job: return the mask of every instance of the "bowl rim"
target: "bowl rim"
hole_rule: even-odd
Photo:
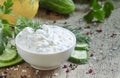
[[[18,40],[19,40],[18,36],[19,36],[21,32],[18,33],[15,39],[15,43],[16,47],[17,48],[17,47],[24,51],[28,53],[34,54],[45,55],[49,55],[56,54],[63,53],[72,48],[73,47],[75,47],[76,43],[76,37],[74,33],[67,29],[59,26],[53,25],[49,25],[52,26],[56,27],[54,26],[59,27],[67,31],[73,36],[74,40],[73,41],[74,43],[68,48],[62,51],[60,51],[49,53],[50,52],[46,53],[38,53],[34,51],[29,51],[31,50],[26,49],[19,45]],[[17,51],[18,51],[19,50],[17,50]]]

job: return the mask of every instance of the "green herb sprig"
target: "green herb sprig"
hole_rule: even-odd
[[[0,5],[0,12],[4,14],[11,14],[13,11],[11,7],[13,6],[13,4],[12,0],[4,0],[6,1],[2,4],[4,5]]]
[[[2,18],[2,16],[0,16],[0,55],[1,55],[7,46],[8,44],[15,47],[15,45],[14,45],[11,43],[10,43],[12,39],[14,39],[16,35],[26,27],[30,27],[34,29],[34,30],[38,30],[36,29],[40,28],[40,26],[39,22],[34,22],[30,19],[23,17],[18,17],[18,20],[16,24],[12,24],[6,19]],[[13,14],[13,10],[11,8],[13,4],[13,1],[11,0],[7,0],[5,1],[4,1],[3,5],[0,5],[0,13],[3,14],[9,14],[7,15],[12,14]]]
[[[105,18],[108,18],[111,14],[114,9],[114,7],[113,3],[109,2],[105,2],[103,5],[98,2],[100,1],[96,0],[91,0],[90,3],[91,8],[88,14],[85,15],[84,18],[87,23],[90,23],[95,20],[96,21],[103,22]]]

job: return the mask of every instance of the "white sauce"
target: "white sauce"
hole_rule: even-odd
[[[41,53],[51,53],[60,52],[65,50],[69,48],[73,45],[75,44],[75,42],[74,35],[69,31],[68,30],[57,26],[43,25],[42,28],[35,31],[33,31],[33,29],[29,27],[27,27],[21,31],[18,37],[19,37],[18,40],[19,38],[18,42],[19,40],[18,44],[23,48],[28,50],[32,52]]]

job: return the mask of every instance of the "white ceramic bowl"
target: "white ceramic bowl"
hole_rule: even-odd
[[[37,69],[44,70],[49,70],[54,69],[58,67],[66,61],[67,61],[71,54],[74,50],[74,49],[76,42],[76,38],[74,34],[70,31],[69,32],[73,35],[74,41],[72,46],[71,44],[71,47],[66,50],[62,52],[53,53],[49,54],[45,54],[35,53],[28,51],[21,47],[18,42],[19,42],[18,35],[19,37],[19,34],[17,35],[15,41],[18,52],[23,59],[33,67]]]

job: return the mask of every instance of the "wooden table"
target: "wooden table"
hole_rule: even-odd
[[[86,5],[82,5],[81,8],[78,4],[76,11],[72,14],[69,16],[57,15],[59,14],[43,11],[45,10],[39,10],[34,20],[40,21],[42,25],[43,23],[50,24],[51,24],[63,26],[64,25],[68,26],[69,25],[80,29],[80,33],[85,33],[89,32],[93,33],[89,35],[91,38],[91,47],[89,53],[89,55],[92,57],[89,57],[89,64],[79,65],[73,70],[68,71],[70,72],[66,72],[67,68],[61,68],[65,65],[70,65],[70,63],[66,63],[61,66],[61,67],[54,70],[47,71],[43,71],[32,68],[30,65],[24,62],[11,67],[5,68],[0,69],[0,74],[3,74],[7,76],[7,78],[120,78],[120,38],[120,8],[115,9],[113,13],[109,19],[105,20],[105,22],[104,23],[96,24],[97,23],[92,24],[88,24],[82,20],[83,16],[84,16],[84,12],[86,12],[86,9],[82,9],[86,7]],[[98,32],[95,30],[102,30],[102,32]],[[1,75],[0,78],[2,78]]]

